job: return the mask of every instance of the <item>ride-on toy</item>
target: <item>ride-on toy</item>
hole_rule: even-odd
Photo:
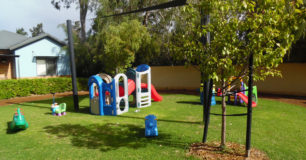
[[[20,108],[17,108],[17,111],[14,113],[13,120],[10,124],[9,127],[11,131],[15,131],[27,129],[29,126],[24,117],[23,113],[21,113]]]
[[[55,98],[54,97],[55,93],[51,93],[53,94],[53,104],[51,106],[52,115],[59,116],[66,115],[66,103],[62,103],[59,105],[55,102]]]

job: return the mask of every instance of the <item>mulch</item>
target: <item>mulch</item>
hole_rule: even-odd
[[[304,107],[306,107],[306,97],[304,96],[296,96],[286,95],[282,95],[266,94],[262,94],[258,96],[260,97],[260,98],[272,100],[278,101],[286,103],[293,104]]]
[[[195,143],[190,146],[189,151],[187,154],[189,156],[193,155],[194,156],[204,160],[255,160],[267,160],[269,159],[267,155],[263,152],[257,149],[253,148],[250,150],[250,154],[249,157],[246,157],[245,152],[245,147],[242,145],[234,143],[228,142],[227,141],[225,149],[222,149],[219,142],[212,142],[208,143]]]
[[[24,97],[18,97],[9,99],[1,100],[0,101],[0,106],[4,106],[13,104],[17,104],[26,102],[37,101],[49,99],[52,99],[53,97],[53,95],[51,94],[47,94],[43,95],[35,95]],[[72,96],[73,94],[73,92],[65,92],[63,93],[57,93],[55,94],[55,98],[65,97],[68,96]],[[78,95],[87,95],[89,94],[88,91],[80,91],[79,90]]]
[[[294,104],[299,106],[306,107],[306,97],[298,96],[294,96],[278,95],[266,94],[262,94],[258,96],[261,98],[267,99],[274,100],[291,104]],[[26,97],[19,97],[10,99],[0,100],[0,106],[10,105],[11,104],[17,104],[25,102],[36,101],[50,99],[52,98],[52,94],[47,94],[45,95],[34,95]],[[194,94],[199,94],[196,92],[190,92],[190,93],[186,91],[159,91],[162,93],[169,93]],[[65,92],[63,93],[57,93],[55,94],[55,98],[63,97],[67,96],[71,96],[74,94],[71,92]],[[79,90],[78,95],[87,95],[89,94],[88,91],[80,91]]]

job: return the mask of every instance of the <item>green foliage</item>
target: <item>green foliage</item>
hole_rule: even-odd
[[[53,92],[58,93],[72,90],[72,85],[71,78],[49,78],[47,79],[33,79],[3,80],[0,81],[0,99],[7,99],[17,97],[22,97],[29,96],[33,94],[36,95],[47,94]],[[87,90],[87,79],[78,78],[78,90]]]
[[[142,45],[147,44],[152,40],[146,28],[142,25],[136,20],[130,20],[132,21],[123,22],[118,25],[109,25],[105,28],[97,33],[93,41],[93,47],[97,50],[93,50],[94,54],[94,60],[103,62],[105,72],[109,73],[114,75],[117,71],[119,73],[124,72],[126,68],[131,67],[135,59],[135,53],[140,49]]]
[[[246,75],[247,71],[247,62],[252,53],[254,56],[255,79],[263,79],[270,75],[274,76],[280,73],[275,69],[282,61],[282,59],[291,46],[292,43],[295,39],[295,34],[299,29],[300,24],[305,22],[305,15],[297,11],[304,8],[302,1],[293,2],[276,0],[262,1],[248,1],[244,0],[222,1],[215,0],[213,1],[203,1],[195,3],[190,2],[190,6],[183,8],[184,12],[187,14],[186,18],[185,31],[177,36],[173,44],[174,51],[178,53],[178,58],[184,58],[187,64],[193,63],[199,65],[202,72],[206,75],[206,79],[211,78],[217,80],[223,79],[228,80],[231,76],[242,77]],[[211,20],[209,25],[200,26],[201,12],[198,8],[202,8],[204,12],[202,14],[209,14]],[[203,45],[200,38],[209,32],[212,36],[210,45]]]
[[[39,35],[43,33],[45,33],[43,29],[43,25],[44,24],[41,23],[37,24],[37,26],[35,26],[31,29],[28,30],[31,32],[32,37],[38,36]]]
[[[138,51],[136,52],[135,57],[135,61],[133,65],[136,66],[140,65],[141,64],[154,64],[154,62],[158,64],[159,64],[160,60],[159,55],[160,57],[162,43],[159,37],[156,36],[158,35],[153,35],[150,40],[144,41]]]
[[[22,26],[21,28],[17,28],[16,31],[16,33],[22,35],[27,36],[28,34],[24,29]]]
[[[237,80],[242,77],[247,77],[248,69],[248,61],[251,56],[255,57],[253,67],[255,71],[254,80],[262,80],[269,76],[281,75],[276,69],[282,61],[284,56],[298,36],[298,32],[303,23],[305,24],[305,14],[299,10],[305,10],[303,1],[269,0],[252,1],[246,0],[233,0],[229,1],[209,0],[200,1],[194,0],[190,0],[189,6],[182,9],[186,13],[185,20],[186,24],[180,25],[185,28],[173,38],[172,47],[174,51],[179,56],[176,58],[186,60],[186,65],[195,64],[199,65],[204,80],[212,79],[216,81],[221,81],[222,91],[222,121],[221,146],[224,147],[226,140],[226,109],[225,96],[228,92],[227,88],[227,84],[233,83],[230,78],[235,76]],[[211,43],[203,44],[206,34],[211,34]],[[210,23],[207,25],[202,25],[205,18],[205,14],[210,16]]]
[[[111,15],[118,13],[125,12],[159,4],[164,3],[169,1],[167,0],[144,0],[122,1],[111,1],[101,0],[101,7],[97,12],[97,17],[94,22],[93,29],[95,31],[107,28],[108,25],[117,25],[123,22],[127,22],[131,20],[137,20],[143,24],[147,29],[152,39],[147,43],[142,45],[139,50],[135,55],[135,61],[133,67],[144,63],[152,65],[171,65],[176,64],[173,59],[173,55],[169,49],[168,45],[174,32],[173,24],[178,24],[177,17],[181,16],[178,8],[170,8],[163,10],[156,10],[153,12],[143,12],[125,15],[123,16],[109,17],[105,18],[104,16]]]

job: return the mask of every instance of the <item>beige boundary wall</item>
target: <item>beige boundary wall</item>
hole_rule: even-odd
[[[184,66],[152,66],[151,69],[151,74],[152,82],[157,89],[164,90],[196,90],[200,85],[200,72],[192,66],[187,68]]]
[[[288,63],[284,64],[281,64],[279,68],[284,76],[276,78],[270,77],[264,81],[260,81],[255,83],[257,85],[259,93],[277,94],[281,95],[285,95],[306,96],[306,63]],[[195,91],[200,85],[200,72],[196,68],[192,66],[187,68],[183,66],[152,66],[151,68],[152,78],[152,82],[158,90],[191,90]]]
[[[275,78],[271,77],[267,78],[265,81],[257,82],[256,84],[258,88],[259,92],[266,93],[274,94],[289,95],[302,96],[306,96],[306,63],[286,63],[280,65],[279,68],[280,69],[282,73],[282,77]]]

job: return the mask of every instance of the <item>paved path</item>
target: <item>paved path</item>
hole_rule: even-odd
[[[36,101],[48,99],[52,99],[53,97],[53,95],[51,94],[46,94],[44,95],[36,95],[25,97],[19,97],[10,99],[0,100],[0,106],[10,105],[13,104],[17,104],[25,102]],[[63,97],[68,96],[72,96],[73,94],[73,92],[65,92],[63,93],[57,93],[55,94],[55,98]],[[88,91],[82,91],[78,92],[78,95],[87,95],[89,94]]]

